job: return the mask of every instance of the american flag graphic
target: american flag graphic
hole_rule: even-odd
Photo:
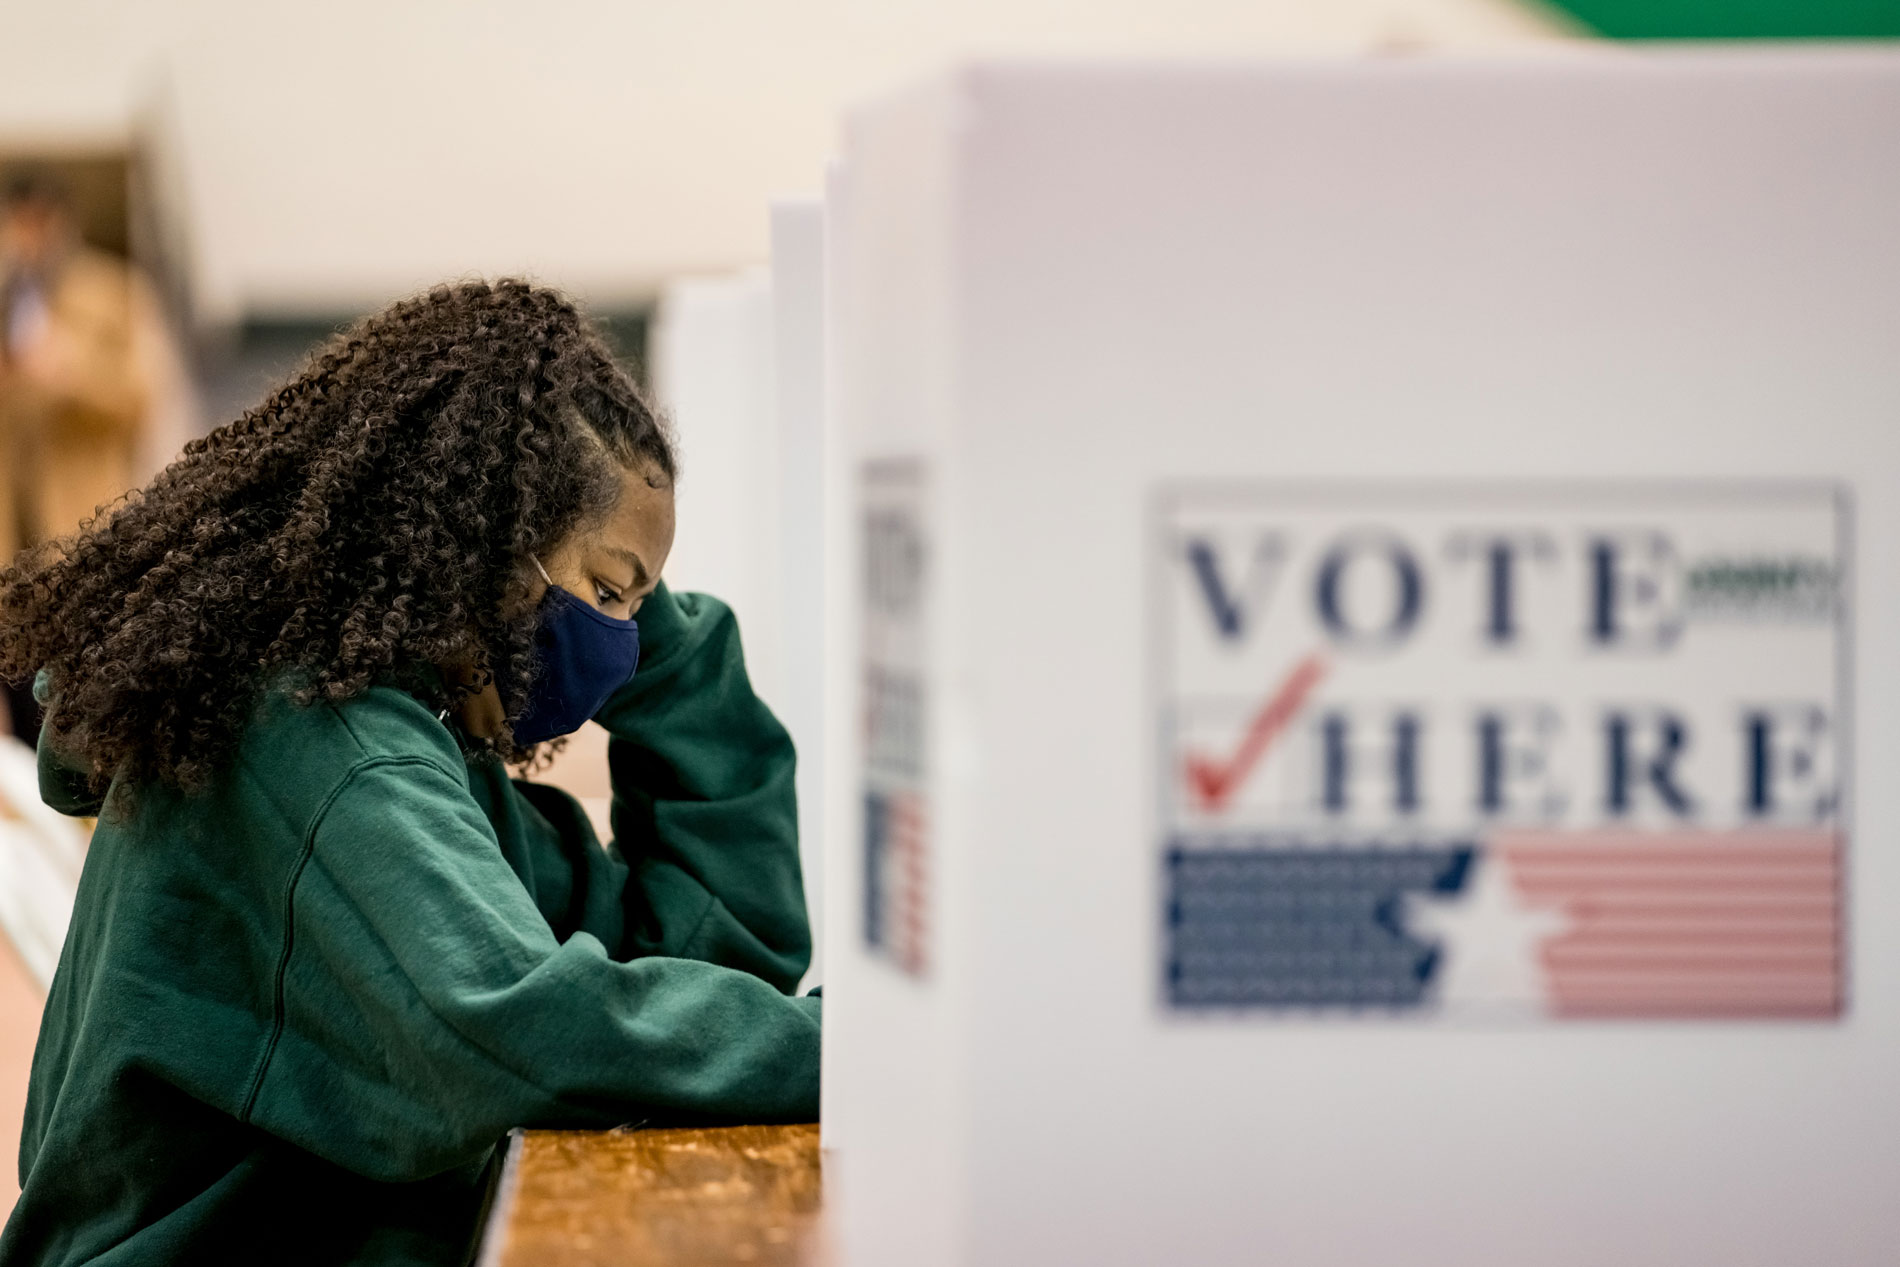
[[[930,727],[926,639],[931,588],[926,483],[920,461],[904,459],[868,462],[863,471],[863,543],[864,547],[862,657],[865,941],[875,954],[912,976],[921,977],[929,965],[929,774]]]
[[[1516,896],[1525,906],[1555,909],[1567,927],[1542,942],[1540,954],[1549,1008],[1554,1015],[1585,1018],[1825,1018],[1840,1015],[1844,1001],[1842,839],[1832,830],[1738,829],[1653,832],[1529,831],[1500,833],[1489,842],[1494,856],[1503,860]]]
[[[906,791],[893,798],[891,887],[892,933],[892,952],[899,965],[914,975],[922,975],[927,968],[928,920],[927,903],[928,881],[926,818],[920,794]]]
[[[928,967],[929,915],[928,816],[922,795],[910,789],[874,793],[867,801],[866,941],[906,972],[921,977]]]

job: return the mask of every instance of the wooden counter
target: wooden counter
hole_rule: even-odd
[[[523,1131],[511,1136],[505,1167],[484,1236],[481,1267],[707,1267],[729,1264],[780,1267],[814,1267],[824,1261],[820,1220],[822,1176],[817,1125],[595,1132]]]

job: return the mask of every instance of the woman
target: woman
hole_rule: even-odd
[[[790,741],[748,686],[731,613],[709,598],[671,594],[659,581],[672,542],[674,457],[661,426],[568,302],[550,291],[506,282],[440,288],[360,324],[260,407],[202,441],[130,502],[0,575],[0,676],[39,675],[42,792],[65,812],[100,816],[34,1061],[21,1156],[22,1196],[0,1242],[0,1263],[453,1262],[466,1257],[501,1135],[515,1125],[602,1127],[651,1120],[815,1118],[820,1003],[790,996],[810,954],[796,850]],[[506,774],[592,715],[611,732],[616,847],[602,850],[574,800]]]

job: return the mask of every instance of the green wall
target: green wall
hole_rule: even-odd
[[[1860,38],[1900,37],[1900,0],[1548,0],[1592,30],[1608,37],[1633,39]]]

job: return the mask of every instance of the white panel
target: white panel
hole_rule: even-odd
[[[682,472],[678,487],[676,541],[664,575],[672,589],[706,591],[725,601],[737,616],[753,686],[774,711],[781,711],[784,697],[780,611],[780,481],[772,377],[773,308],[769,274],[760,269],[727,277],[694,279],[676,284],[663,296],[654,331],[654,391],[676,427]]]
[[[842,562],[835,592],[848,601],[828,632],[832,681],[827,703],[831,797],[827,799],[828,883],[825,1130],[837,1154],[827,1167],[828,1196],[844,1261],[941,1266],[965,1261],[971,1230],[963,1216],[970,1051],[968,951],[953,947],[956,899],[950,877],[937,873],[926,914],[935,930],[924,962],[905,962],[867,937],[866,834],[867,750],[862,684],[875,653],[861,601],[867,570],[861,498],[868,463],[927,450],[948,419],[950,280],[947,270],[949,146],[940,126],[946,100],[934,91],[905,100],[854,134],[850,161],[833,172],[827,191],[826,255],[833,463],[834,558]],[[934,831],[946,830],[940,763],[922,795],[935,798]],[[921,668],[932,694],[942,694],[941,659]],[[935,512],[941,471],[925,471]],[[879,178],[860,184],[857,162]],[[936,598],[947,574],[938,571]]]
[[[67,932],[87,844],[87,833],[81,824],[50,809],[40,799],[37,766],[33,750],[10,736],[0,737],[0,935],[11,942],[40,991],[49,990]]]
[[[827,689],[826,612],[831,575],[825,542],[828,483],[824,389],[824,274],[822,205],[815,201],[785,201],[772,206],[773,375],[777,439],[780,519],[777,570],[780,603],[783,706],[780,712],[798,750],[798,822],[807,904],[814,935],[814,955],[808,981],[825,981],[824,820],[825,759],[824,710]]]
[[[939,89],[869,108],[854,121],[830,246],[853,263],[836,293],[836,398],[861,452],[921,456],[933,470],[941,587],[929,644],[940,650],[937,967],[921,988],[882,973],[876,1075],[853,1087],[847,1217],[865,1245],[895,1245],[894,1220],[950,1230],[958,1263],[1885,1263],[1900,1240],[1897,1059],[1900,1049],[1900,863],[1886,846],[1900,794],[1880,773],[1900,760],[1900,679],[1881,647],[1900,610],[1900,56],[1873,51],[1626,53],[1558,61],[1161,69],[979,66]],[[1155,508],[1163,491],[1189,486],[1487,488],[1529,497],[1558,483],[1647,488],[1790,479],[1851,493],[1851,708],[1849,1008],[1838,1021],[1492,1022],[1433,1027],[1398,1018],[1181,1014],[1163,1006],[1158,787],[1171,778],[1154,725]],[[944,1129],[870,1130],[857,1114],[903,1114],[907,1098],[946,1102]],[[950,1007],[919,1031],[901,1008],[948,985]],[[920,1169],[946,1179],[917,1207]]]

